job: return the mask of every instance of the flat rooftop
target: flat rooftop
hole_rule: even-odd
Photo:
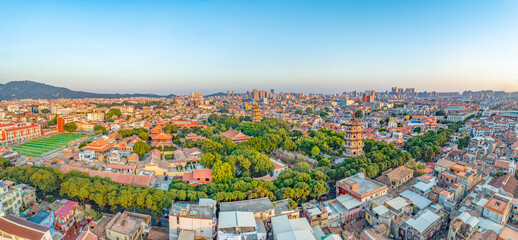
[[[191,205],[183,204],[172,204],[170,211],[170,215],[175,216],[182,216],[182,209],[186,209],[185,210],[186,215],[182,217],[200,218],[205,219],[210,219],[214,218],[215,215],[214,208],[210,206]]]
[[[253,199],[240,201],[228,202],[224,202],[220,203],[220,212],[240,211],[241,212],[255,212],[253,213],[262,212],[267,212],[267,211],[275,209],[275,208],[269,198],[265,197],[266,198]]]
[[[356,175],[349,178],[342,180],[349,185],[354,186],[352,185],[358,184],[358,188],[355,192],[361,195],[363,195],[374,191],[384,187],[385,185],[376,181],[372,180],[368,178],[361,177],[357,175]]]

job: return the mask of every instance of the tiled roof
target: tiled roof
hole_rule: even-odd
[[[30,222],[24,219],[12,215],[8,215],[0,218],[0,231],[13,235],[27,239],[42,239],[46,232],[50,231],[50,228],[39,225],[35,223]]]
[[[88,173],[92,177],[96,176],[100,176],[101,178],[108,177],[114,181],[123,185],[130,184],[138,186],[151,186],[156,176],[137,175],[117,173],[100,171],[86,169],[68,166],[64,165],[59,169],[64,173],[68,172],[72,170],[75,170]]]

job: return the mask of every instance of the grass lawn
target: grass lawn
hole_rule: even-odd
[[[21,155],[23,155],[35,157],[39,157],[43,154],[63,146],[67,146],[67,143],[80,138],[84,137],[86,135],[70,134],[62,133],[45,138],[39,139],[29,142],[15,146],[10,147]]]

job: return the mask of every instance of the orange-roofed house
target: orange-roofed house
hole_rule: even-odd
[[[230,139],[235,143],[240,143],[249,139],[253,137],[248,136],[244,134],[239,131],[236,131],[232,129],[229,129],[228,131],[220,133],[223,138],[226,139]]]
[[[498,194],[494,194],[490,199],[484,206],[482,216],[489,219],[494,222],[500,225],[504,225],[507,221],[511,207],[511,198]]]
[[[83,150],[88,151],[93,151],[99,153],[105,153],[111,149],[113,145],[108,141],[102,138],[100,138],[88,144],[87,145]]]
[[[185,173],[183,176],[183,181],[190,184],[197,185],[201,185],[206,184],[214,182],[213,181],[212,169],[196,169],[191,173]]]

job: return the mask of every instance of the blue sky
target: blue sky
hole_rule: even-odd
[[[74,89],[98,92],[188,93],[195,90],[210,93],[219,91],[275,88],[276,91],[327,92],[332,93],[364,89],[385,90],[392,86],[413,87],[419,90],[458,91],[466,89],[488,89],[518,91],[518,0],[445,0],[373,1],[369,0],[313,1],[271,1],[265,0],[227,1],[189,0],[167,1],[0,1],[0,83],[16,80],[31,80]]]

